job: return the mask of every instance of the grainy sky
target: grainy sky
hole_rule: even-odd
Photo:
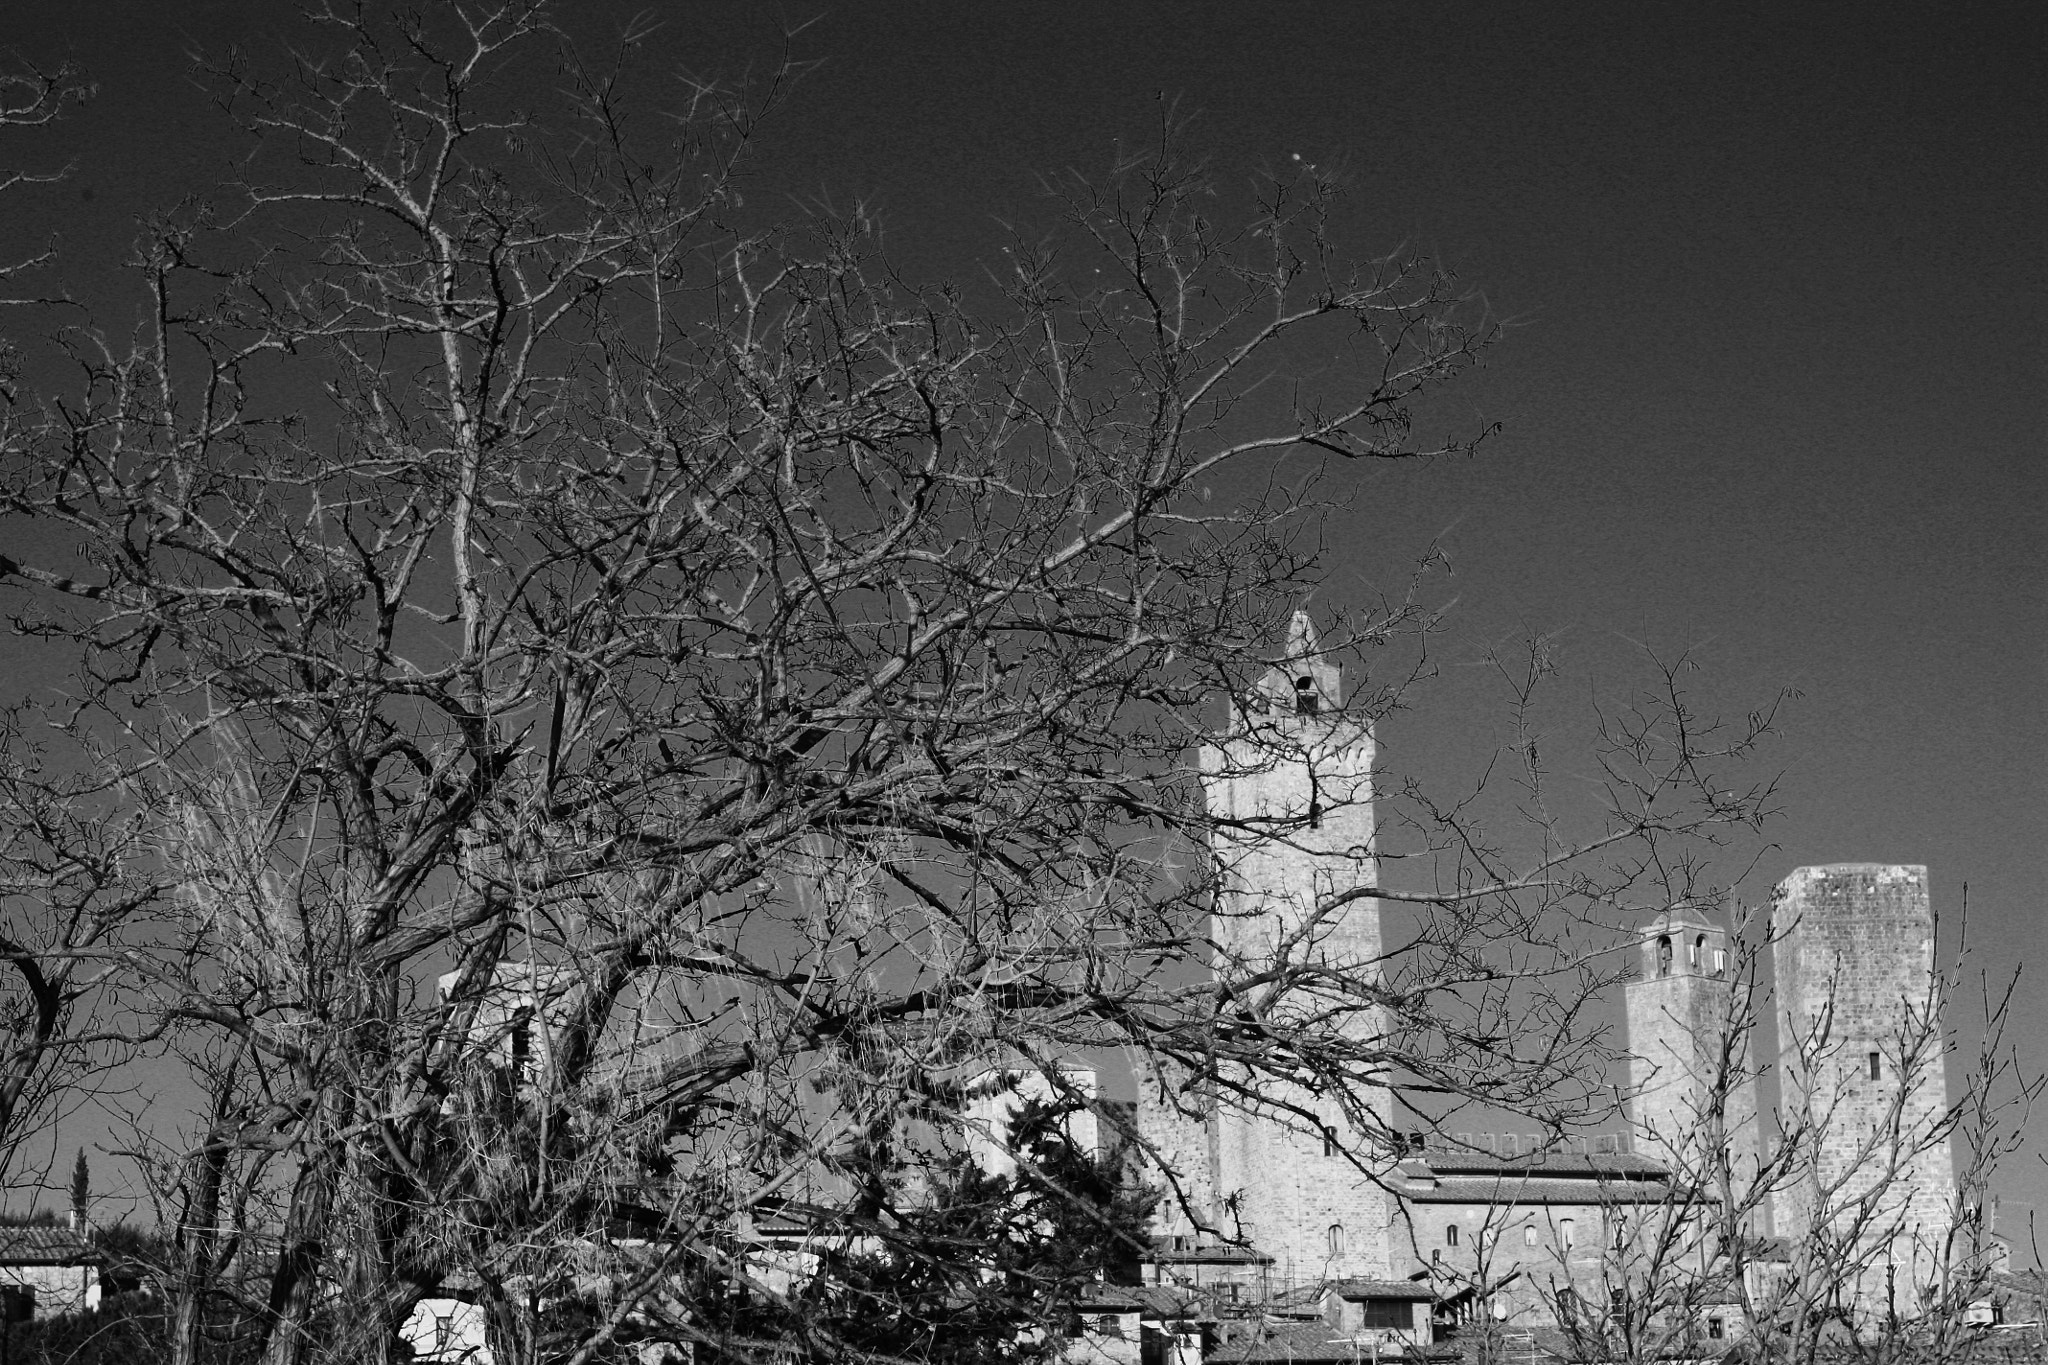
[[[1927,863],[1948,946],[1968,895],[1971,935],[1994,965],[2048,975],[2048,705],[2048,474],[2044,474],[2044,247],[2048,247],[2048,46],[2038,3],[1523,4],[1163,0],[996,4],[897,0],[648,4],[678,67],[708,73],[773,67],[782,25],[806,23],[790,50],[817,62],[763,131],[752,194],[867,201],[887,226],[890,253],[912,277],[973,276],[1002,239],[996,220],[1033,213],[1038,174],[1106,163],[1116,140],[1142,138],[1173,99],[1226,176],[1301,156],[1348,166],[1355,188],[1345,229],[1361,253],[1407,244],[1437,257],[1513,326],[1449,411],[1506,427],[1476,460],[1373,474],[1353,522],[1333,528],[1332,597],[1389,584],[1434,542],[1456,568],[1431,590],[1458,599],[1437,696],[1383,731],[1389,762],[1424,768],[1494,733],[1474,660],[1525,631],[1548,632],[1580,696],[1631,682],[1634,644],[1700,651],[1704,688],[1734,707],[1797,688],[1764,768],[1782,772],[1784,814],[1745,889],[1754,898],[1797,865],[1847,859]],[[42,62],[73,56],[100,82],[98,99],[44,139],[0,148],[0,164],[76,163],[65,185],[0,203],[7,249],[53,231],[83,293],[132,236],[136,215],[212,178],[233,148],[178,56],[189,44],[265,43],[270,3],[11,0],[3,42]],[[2009,1228],[2048,1204],[2039,1140],[2002,1177]],[[2023,974],[2016,1040],[2037,1067],[2048,1063],[2048,987]],[[641,6],[605,0],[564,7],[570,24],[595,36],[626,25]]]

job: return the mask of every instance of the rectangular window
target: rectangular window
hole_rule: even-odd
[[[1867,1061],[1868,1067],[1868,1078],[1874,1081],[1881,1079],[1881,1053],[1877,1051],[1871,1051],[1868,1055]]]
[[[1366,1299],[1363,1304],[1363,1314],[1361,1326],[1366,1329],[1393,1330],[1407,1330],[1413,1328],[1413,1311],[1409,1301],[1396,1299]]]
[[[1559,1241],[1562,1248],[1569,1250],[1575,1245],[1575,1222],[1571,1219],[1561,1219],[1559,1223]]]
[[[1538,1242],[1538,1231],[1535,1225],[1529,1224],[1523,1228],[1523,1242],[1526,1247],[1535,1247]]]
[[[1724,1319],[1719,1316],[1710,1316],[1707,1323],[1708,1335],[1710,1339],[1717,1340],[1723,1339],[1725,1335],[1725,1326]]]
[[[1322,1136],[1323,1157],[1328,1158],[1333,1158],[1339,1155],[1338,1141],[1334,1129],[1325,1126]]]

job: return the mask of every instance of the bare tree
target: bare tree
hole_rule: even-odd
[[[99,777],[78,774],[27,737],[17,715],[0,723],[0,893],[7,917],[0,929],[0,952],[8,971],[0,980],[0,1183],[45,1185],[58,1155],[50,1136],[59,1120],[101,1095],[125,1046],[140,1041],[130,1021],[115,1017],[108,990],[120,931],[155,897],[157,885],[138,857],[147,836],[143,812],[109,800]]]
[[[1468,806],[1407,794],[1434,884],[1326,886],[1272,956],[1222,963],[1208,933],[1223,847],[1294,839],[1333,808],[1211,815],[1191,750],[1255,694],[1289,615],[1316,585],[1319,525],[1342,505],[1349,464],[1469,452],[1484,432],[1419,441],[1420,401],[1473,364],[1494,330],[1444,273],[1408,256],[1353,260],[1330,236],[1335,183],[1313,167],[1255,180],[1237,217],[1171,122],[1147,150],[1052,186],[1052,235],[1013,240],[988,297],[903,284],[859,217],[760,227],[733,191],[735,167],[778,89],[687,85],[673,107],[652,105],[637,32],[601,64],[577,53],[538,5],[500,2],[396,16],[328,6],[278,70],[230,62],[213,75],[259,149],[227,209],[166,224],[139,264],[155,322],[140,347],[70,337],[88,386],[8,428],[0,501],[50,552],[0,559],[0,583],[37,604],[24,626],[79,651],[73,734],[117,764],[122,783],[51,798],[120,800],[149,831],[152,931],[121,955],[141,1016],[176,1028],[215,1081],[188,1150],[164,1167],[182,1208],[181,1359],[191,1359],[233,1256],[268,1279],[253,1319],[269,1362],[387,1359],[413,1306],[461,1276],[488,1307],[498,1361],[597,1360],[637,1333],[729,1351],[878,1355],[842,1330],[849,1281],[780,1282],[744,1232],[775,1216],[832,1246],[910,1264],[972,1253],[914,1214],[976,1064],[994,1056],[1057,1077],[1062,1058],[1120,1047],[1174,1066],[1220,1103],[1319,1124],[1334,1104],[1368,1151],[1393,1149],[1386,1090],[1541,1107],[1560,1123],[1598,1037],[1582,1014],[1608,973],[1559,929],[1666,903],[1693,865],[1656,855],[1757,819],[1768,789],[1730,795],[1717,770],[1756,738],[1702,744],[1675,683],[1617,721],[1606,754],[1610,798],[1584,838],[1545,816],[1529,849],[1488,834]],[[1374,962],[1333,962],[1307,949],[1368,893],[1402,905],[1411,929]],[[1312,649],[1362,666],[1424,619],[1400,591]],[[734,1288],[790,1310],[771,1344],[726,1331],[677,1284]],[[1401,701],[1408,667],[1347,700],[1346,721],[1365,727]],[[1541,809],[1544,761],[1524,737],[1525,806]]]

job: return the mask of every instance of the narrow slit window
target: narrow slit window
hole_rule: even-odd
[[[1332,1258],[1344,1255],[1346,1250],[1346,1240],[1344,1226],[1340,1223],[1336,1223],[1329,1226],[1327,1235],[1329,1254]]]
[[[1454,1248],[1459,1245],[1460,1237],[1460,1227],[1454,1223],[1446,1226],[1445,1240],[1447,1245]]]
[[[1875,1081],[1881,1079],[1881,1053],[1877,1051],[1870,1051],[1867,1058],[1868,1075],[1869,1079]]]

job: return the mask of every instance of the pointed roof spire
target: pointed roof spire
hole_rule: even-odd
[[[1284,653],[1277,658],[1258,686],[1271,708],[1280,713],[1309,716],[1334,714],[1342,704],[1341,674],[1337,665],[1324,656],[1310,613],[1305,607],[1294,610],[1289,622]]]
[[[1289,624],[1286,645],[1286,658],[1291,661],[1311,660],[1317,653],[1319,648],[1318,637],[1308,611],[1304,607],[1295,609]]]

